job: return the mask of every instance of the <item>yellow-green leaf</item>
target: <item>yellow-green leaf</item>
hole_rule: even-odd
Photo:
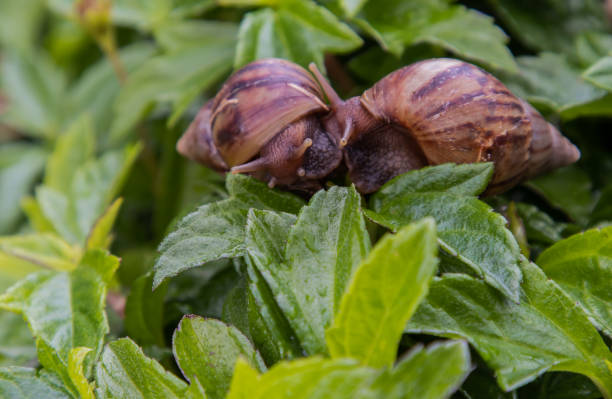
[[[149,399],[147,398],[184,399],[188,387],[185,382],[163,368],[156,360],[146,357],[140,348],[128,338],[123,338],[107,344],[97,365],[95,373],[97,382],[96,395],[98,399],[133,398]]]
[[[351,357],[359,360],[362,364],[376,368],[393,365],[396,357],[397,348],[406,324],[427,292],[430,281],[436,271],[437,261],[437,246],[434,220],[429,218],[402,228],[394,235],[388,235],[380,240],[368,257],[360,264],[342,299],[341,305],[332,325],[326,332],[327,344],[332,358]]]
[[[434,279],[427,297],[408,324],[406,331],[467,339],[475,348],[489,367],[495,371],[499,385],[505,390],[511,390],[530,382],[546,371],[567,371],[584,374],[598,386],[605,398],[612,398],[612,376],[605,363],[612,360],[612,353],[580,307],[558,285],[548,278],[536,265],[525,262],[522,269],[524,277],[519,304],[505,299],[496,291],[477,279],[461,274],[447,274],[440,278]]]
[[[83,347],[72,348],[69,354],[68,361],[68,373],[79,394],[81,399],[95,399],[93,388],[93,385],[88,380],[84,372],[84,359],[92,350],[91,348]]]
[[[210,399],[224,399],[229,389],[236,361],[239,357],[243,357],[253,367],[263,372],[266,368],[259,354],[245,336],[234,327],[213,319],[205,319],[195,315],[186,315],[181,321],[173,336],[173,351],[177,362],[184,376],[192,384],[197,383],[201,384]]]
[[[612,292],[610,288],[612,280],[612,226],[601,229],[591,230],[572,236],[553,245],[543,252],[537,259],[537,264],[543,269],[547,276],[557,283],[575,300],[579,303],[588,315],[593,324],[605,334],[612,338]]]

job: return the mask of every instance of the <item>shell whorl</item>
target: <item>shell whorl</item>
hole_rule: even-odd
[[[229,78],[215,98],[212,105],[211,126],[213,140],[221,156],[230,167],[246,162],[258,153],[264,145],[289,124],[309,114],[328,110],[327,106],[321,101],[322,95],[318,85],[307,71],[294,63],[278,59],[264,59],[252,63],[242,68]]]
[[[524,101],[522,101],[524,107],[529,116],[531,122],[533,135],[530,147],[530,157],[527,178],[548,172],[554,169],[572,164],[580,158],[580,151],[550,123],[545,120],[531,105]]]
[[[213,100],[210,100],[202,107],[186,131],[179,140],[176,147],[178,152],[187,158],[206,165],[218,171],[224,171],[228,169],[227,165],[223,160],[214,145],[210,128],[210,117],[212,112]]]

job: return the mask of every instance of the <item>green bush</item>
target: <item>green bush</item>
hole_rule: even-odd
[[[3,0],[0,4],[0,293],[0,398],[442,398],[612,398],[612,216],[612,93],[612,36],[602,1],[444,0],[138,0]],[[232,71],[260,57],[282,57],[303,65],[316,62],[343,96],[359,94],[389,72],[418,60],[440,56],[459,57],[486,69],[538,109],[579,147],[583,156],[577,164],[540,177],[497,197],[479,198],[494,171],[491,164],[443,165],[407,172],[368,197],[360,195],[350,184],[330,186],[307,200],[241,175],[222,176],[178,156],[175,143],[201,106]]]

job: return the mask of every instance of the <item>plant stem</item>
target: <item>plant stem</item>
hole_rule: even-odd
[[[96,38],[100,47],[110,61],[114,71],[121,85],[125,83],[127,79],[127,73],[125,68],[119,56],[117,49],[113,30],[109,29],[105,34],[100,36]]]

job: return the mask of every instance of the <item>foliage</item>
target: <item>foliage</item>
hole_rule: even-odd
[[[0,398],[365,398],[417,398],[612,399],[612,147],[608,134],[612,112],[612,24],[600,1],[528,0],[29,0],[0,2]],[[531,180],[500,196],[480,198],[494,172],[491,164],[441,165],[408,172],[391,180],[376,193],[363,197],[341,176],[310,197],[277,190],[245,175],[221,175],[182,159],[174,150],[178,137],[231,71],[262,57],[284,57],[304,66],[314,61],[343,96],[358,94],[392,70],[422,59],[443,56],[463,58],[491,72],[541,112],[581,148],[579,163]]]

